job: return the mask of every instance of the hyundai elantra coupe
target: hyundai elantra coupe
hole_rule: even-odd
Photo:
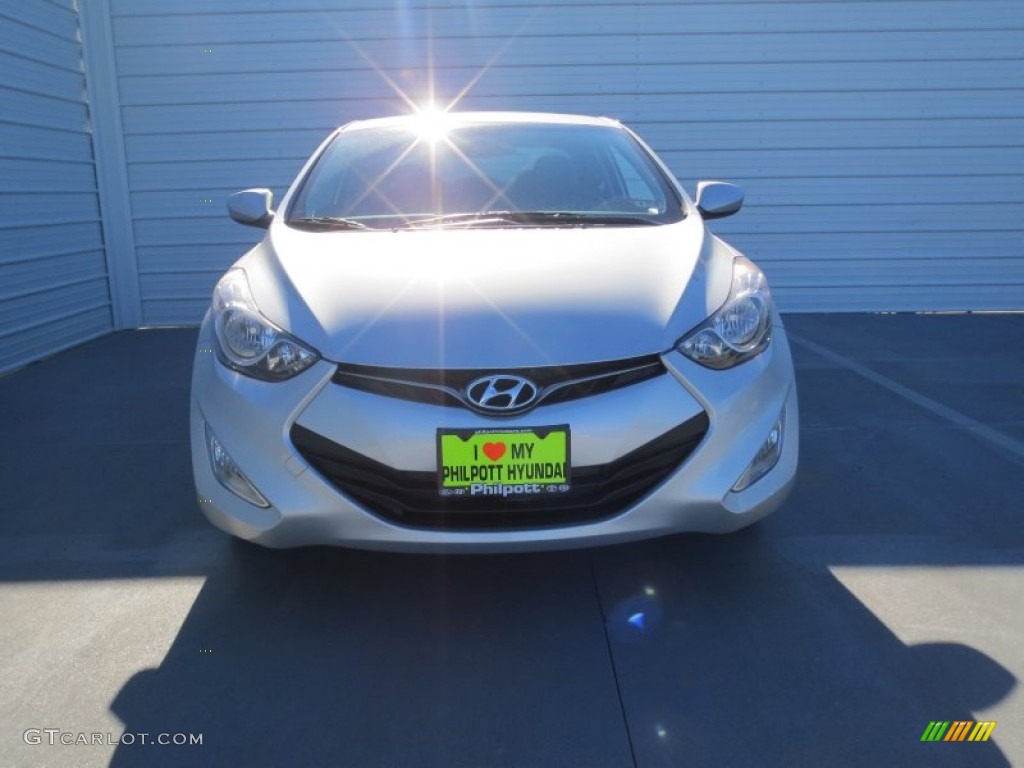
[[[329,544],[382,550],[479,552],[594,546],[688,531],[729,532],[750,524],[782,504],[795,479],[798,450],[797,397],[790,351],[764,275],[757,266],[707,229],[704,221],[736,213],[744,198],[737,186],[701,181],[693,202],[667,168],[631,130],[611,119],[539,114],[425,112],[417,115],[349,123],[331,134],[307,162],[275,211],[269,189],[249,189],[228,198],[231,218],[268,231],[219,281],[199,333],[192,383],[191,448],[199,505],[212,523],[237,537],[271,547]]]

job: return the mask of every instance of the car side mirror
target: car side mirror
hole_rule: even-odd
[[[233,220],[244,225],[264,228],[268,228],[275,214],[272,209],[273,201],[273,193],[267,188],[253,188],[234,193],[227,200],[227,207],[230,215]]]
[[[727,217],[739,211],[744,201],[744,192],[739,186],[724,182],[705,180],[697,183],[696,204],[698,209],[705,220]]]

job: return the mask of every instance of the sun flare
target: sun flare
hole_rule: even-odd
[[[430,102],[416,108],[417,119],[416,130],[419,139],[433,144],[446,139],[451,124],[447,110],[440,109],[434,103]]]

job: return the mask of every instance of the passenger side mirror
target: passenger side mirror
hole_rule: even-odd
[[[273,193],[267,188],[253,188],[234,193],[227,199],[227,208],[232,219],[244,225],[264,228],[268,228],[275,214],[272,209],[273,199]]]
[[[724,182],[705,180],[697,183],[696,204],[701,214],[705,220],[727,217],[739,211],[744,201],[744,192],[739,186]]]

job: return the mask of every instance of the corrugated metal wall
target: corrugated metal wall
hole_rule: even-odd
[[[446,103],[465,90],[460,108],[553,110],[614,115],[632,125],[665,157],[690,190],[698,177],[727,178],[746,186],[749,204],[739,216],[715,226],[766,267],[783,310],[864,310],[1020,308],[1024,303],[1024,251],[1020,225],[1024,208],[1024,3],[1019,0],[774,0],[679,2],[482,0],[110,0],[144,322],[197,322],[217,274],[259,236],[225,218],[224,196],[241,187],[265,184],[281,194],[309,152],[337,123],[405,110],[396,88],[421,101],[429,94],[431,64],[438,103]]]
[[[6,0],[0,5],[0,260],[0,372],[106,332],[113,328],[86,98],[77,16],[72,1]]]

